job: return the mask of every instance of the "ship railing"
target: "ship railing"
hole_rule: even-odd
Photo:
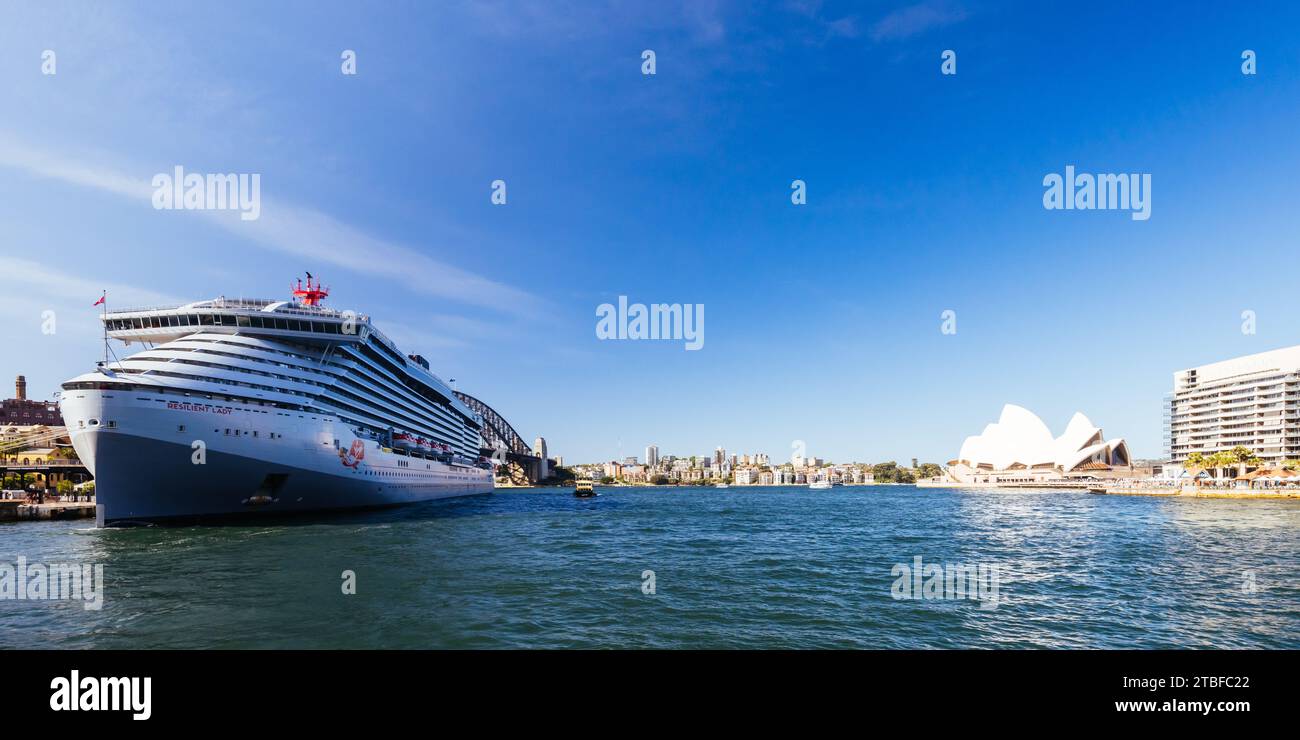
[[[248,311],[262,311],[266,306],[281,302],[267,299],[219,299],[178,304],[112,308],[105,312],[105,316],[112,317],[122,314],[128,314],[173,311],[188,307],[195,312],[207,310]],[[291,304],[287,304],[270,313],[305,316],[343,318],[352,317],[359,322],[369,323],[370,319],[369,315],[326,307],[304,307]]]
[[[106,315],[111,317],[115,314],[136,313],[176,310],[187,304],[176,304],[174,305],[162,305],[119,308],[112,308],[106,311]]]

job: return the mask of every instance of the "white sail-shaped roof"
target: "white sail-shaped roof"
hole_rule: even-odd
[[[967,437],[957,458],[972,467],[984,465],[997,470],[1007,470],[1018,464],[1027,467],[1050,465],[1065,473],[1093,460],[1109,465],[1127,465],[1131,463],[1126,444],[1122,438],[1106,441],[1102,431],[1082,413],[1074,413],[1062,435],[1055,438],[1039,417],[1021,406],[1008,404],[1003,407],[998,422],[987,425],[980,435]]]

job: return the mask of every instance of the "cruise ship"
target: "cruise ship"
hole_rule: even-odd
[[[292,288],[293,300],[214,299],[169,307],[103,311],[106,361],[61,385],[60,406],[73,446],[96,480],[98,526],[187,521],[391,506],[445,497],[485,493],[493,489],[492,465],[480,456],[481,416],[464,404],[419,355],[406,355],[362,314],[323,307],[328,291],[309,276]],[[144,351],[109,361],[109,338],[145,346]]]

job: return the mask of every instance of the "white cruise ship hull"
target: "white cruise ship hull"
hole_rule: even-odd
[[[216,400],[124,390],[69,390],[61,397],[61,410],[75,450],[95,478],[99,526],[208,520],[384,507],[492,491],[492,471],[483,468],[408,455],[382,447],[376,440],[358,438],[350,426],[320,413],[288,411],[237,400]]]

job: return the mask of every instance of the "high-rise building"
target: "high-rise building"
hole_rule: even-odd
[[[655,445],[648,445],[645,450],[645,454],[646,464],[651,467],[656,467],[659,463],[659,448]]]
[[[725,451],[723,447],[720,446],[716,448],[714,456],[714,461],[716,465],[721,466],[726,459],[726,455]]]
[[[1241,446],[1251,449],[1264,463],[1277,463],[1283,460],[1300,458],[1300,345],[1213,363],[1173,373],[1173,392],[1167,396],[1165,409],[1167,452],[1173,464],[1182,464],[1193,451],[1207,455]]]

